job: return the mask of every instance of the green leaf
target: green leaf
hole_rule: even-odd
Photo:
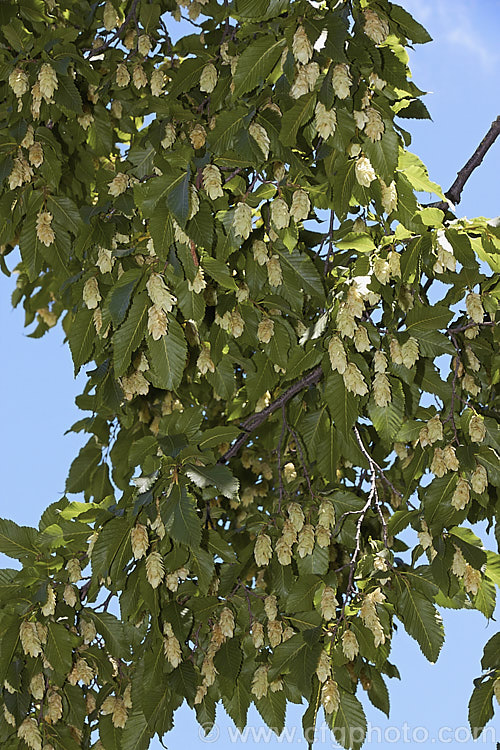
[[[373,142],[368,138],[364,139],[363,149],[370,160],[377,174],[388,184],[394,179],[394,174],[398,163],[399,147],[400,140],[398,135],[393,129],[389,130],[387,126],[380,140]]]
[[[274,692],[270,689],[264,698],[254,700],[257,710],[268,727],[278,735],[283,731],[285,723],[286,705],[286,697],[283,690]]]
[[[75,375],[78,373],[82,365],[89,361],[93,351],[95,336],[95,328],[93,320],[93,311],[85,308],[77,311],[73,319],[68,334],[68,339],[75,370]]]
[[[406,331],[418,339],[418,335],[420,331],[435,331],[441,329],[445,329],[448,325],[454,313],[449,308],[442,305],[424,306],[426,305],[417,305],[408,312],[406,319]]]
[[[238,287],[234,279],[230,274],[230,270],[226,263],[213,257],[205,256],[202,260],[202,268],[222,287],[233,291],[237,291]]]
[[[210,206],[207,201],[201,201],[199,209],[192,219],[187,224],[186,229],[186,233],[195,243],[197,247],[204,248],[208,250],[212,248],[214,237],[214,225],[213,214]],[[205,261],[202,266],[206,268]],[[224,264],[225,268],[227,272],[227,266]]]
[[[249,689],[241,677],[235,681],[234,688],[229,696],[223,694],[222,699],[223,704],[226,711],[229,715],[238,729],[242,731],[246,725],[248,711],[252,698]]]
[[[207,140],[212,151],[218,154],[224,154],[231,146],[236,135],[244,126],[245,119],[248,117],[248,110],[241,108],[237,108],[233,110],[223,112],[217,117],[215,129],[207,134]]]
[[[301,290],[315,298],[324,299],[325,294],[322,279],[312,260],[305,253],[294,250],[293,254],[279,253],[281,263],[283,268],[289,267],[299,282]]]
[[[312,677],[316,669],[322,646],[319,642],[315,643],[312,647],[305,641],[302,633],[298,633],[288,640],[278,645],[274,650],[268,677],[271,682],[280,675],[291,674],[295,683],[308,694],[310,693]]]
[[[224,496],[234,500],[237,496],[239,488],[239,482],[233,475],[229,468],[225,466],[219,465],[205,467],[201,466],[190,466],[186,470],[186,474],[198,487],[203,488],[211,486],[215,486]]]
[[[28,275],[30,281],[34,281],[42,269],[44,256],[43,251],[43,246],[37,236],[36,227],[37,214],[34,212],[29,214],[23,224],[21,234],[19,240],[19,246],[22,260],[26,268]]]
[[[296,104],[284,112],[281,125],[280,138],[281,142],[286,146],[295,146],[299,128],[310,120],[313,115],[316,102],[316,95],[312,93],[307,95],[302,96]]]
[[[331,724],[334,735],[341,745],[348,750],[358,750],[363,744],[367,728],[365,715],[362,705],[356,697],[340,688],[340,701],[338,709]]]
[[[376,430],[382,441],[386,443],[392,443],[403,423],[404,413],[404,396],[402,387],[400,382],[392,378],[390,380],[392,395],[391,403],[384,407],[377,406],[374,401],[370,400],[368,407],[368,413]]]
[[[408,38],[415,43],[420,44],[426,43],[432,41],[432,38],[424,27],[419,23],[404,9],[401,6],[391,3],[390,10],[391,19],[395,21]]]
[[[113,336],[113,353],[115,374],[118,378],[123,375],[129,366],[133,353],[139,346],[146,332],[147,316],[149,303],[149,299],[146,294],[142,293],[134,296],[128,315],[125,321]]]
[[[493,706],[494,684],[496,678],[492,677],[483,682],[474,689],[469,702],[468,716],[473,738],[476,739],[481,735],[484,727],[493,716],[494,712]]]
[[[37,545],[38,534],[37,530],[31,527],[17,525],[15,522],[5,519],[0,519],[0,552],[12,558],[22,560],[31,555],[35,555],[39,553]]]
[[[47,199],[47,209],[53,214],[55,223],[60,225],[72,233],[77,236],[81,230],[82,226],[82,220],[78,208],[72,199],[65,195],[50,195]]]
[[[248,46],[244,50],[239,58],[233,80],[234,82],[234,97],[237,98],[264,82],[278,60],[285,45],[285,39],[280,39],[277,41],[273,36],[264,36],[254,41]]]
[[[352,159],[345,162],[335,170],[332,180],[335,185],[333,196],[335,211],[340,218],[345,217],[349,207],[354,187],[356,183],[355,168],[355,160]]]
[[[64,681],[66,675],[68,674],[72,667],[73,648],[79,644],[79,638],[69,632],[69,631],[64,625],[52,622],[47,623],[48,632],[46,645],[44,647],[44,652],[48,660],[52,666],[60,681]]]
[[[117,327],[122,323],[125,318],[133,291],[142,274],[141,270],[132,268],[124,272],[120,278],[112,288],[106,300],[105,305],[110,314],[114,326]]]
[[[171,526],[169,526],[169,533],[174,540],[190,547],[198,548],[201,541],[201,527],[200,520],[196,511],[196,500],[182,487],[173,490],[169,498],[168,504],[165,512],[167,516],[172,516],[173,520]]]
[[[338,372],[333,372],[328,376],[325,384],[324,395],[326,401],[335,426],[347,438],[358,418],[358,399],[351,392],[346,389],[342,376]]]
[[[65,109],[80,115],[83,113],[82,100],[80,93],[71,77],[66,75],[58,76],[58,86],[55,92],[54,97],[56,103]]]
[[[66,482],[66,491],[70,493],[75,493],[84,491],[88,488],[92,475],[95,471],[102,457],[102,451],[93,437],[80,451],[78,455],[72,463]]]
[[[181,382],[187,357],[187,346],[182,329],[175,319],[170,316],[167,334],[156,341],[149,335],[147,340],[149,353],[150,369],[148,376],[154,386],[166,390],[175,390]]]
[[[190,169],[181,178],[176,180],[170,188],[167,194],[166,199],[167,206],[180,226],[184,228],[190,212],[190,196],[189,191],[190,181]]]
[[[12,619],[9,617],[2,620],[0,632],[0,677],[3,685],[3,680],[6,679],[8,670],[13,659],[18,646],[20,642],[19,633],[20,622],[17,616]]]
[[[134,710],[128,717],[121,738],[120,750],[147,750],[150,744],[152,733],[143,712],[139,710]]]
[[[394,579],[396,595],[394,603],[397,615],[403,623],[408,634],[416,640],[427,659],[432,662],[436,661],[444,641],[444,631],[441,617],[437,610],[432,603],[416,590],[402,576],[398,576]]]

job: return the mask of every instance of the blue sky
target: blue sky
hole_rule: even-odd
[[[71,359],[59,328],[40,340],[29,340],[23,329],[23,311],[10,309],[10,294],[16,279],[0,277],[0,312],[3,322],[0,335],[5,364],[0,369],[0,386],[4,394],[0,433],[3,461],[3,492],[2,515],[20,523],[35,525],[44,507],[62,495],[68,466],[82,443],[79,435],[63,433],[81,416],[74,405],[74,397],[80,392],[84,377],[74,381]],[[498,73],[500,62],[500,2],[491,0],[400,0],[430,31],[435,43],[417,48],[411,55],[415,83],[430,93],[425,99],[434,121],[404,121],[414,137],[411,148],[427,163],[432,178],[448,188],[499,112]],[[383,748],[404,744],[404,724],[412,743],[424,748],[454,745],[472,747],[472,740],[466,741],[467,705],[474,677],[478,676],[483,644],[498,628],[478,613],[443,612],[448,637],[437,665],[428,665],[417,646],[401,629],[394,639],[392,658],[401,671],[402,682],[391,681],[391,717],[389,721],[366,701],[368,722],[382,730],[382,742],[374,731],[370,745]],[[486,160],[467,183],[458,215],[499,215],[500,141],[491,149]],[[205,746],[190,710],[185,707],[178,712],[175,729],[165,740],[170,749],[188,741],[193,749]],[[221,711],[218,716],[219,739],[212,744],[222,750],[234,746],[229,731],[232,722]],[[296,730],[291,745],[299,744],[301,711],[294,707],[288,712],[288,727]],[[257,713],[251,711],[249,721],[253,727],[263,726]],[[500,742],[500,713],[491,723]],[[430,737],[422,743],[423,731],[412,732],[417,727],[425,727]],[[275,740],[265,743],[273,749],[288,743]],[[333,746],[328,736],[316,746]],[[254,748],[258,744],[249,736],[244,744]],[[439,727],[452,729],[438,738]],[[158,750],[161,744],[153,742],[150,750]],[[490,735],[487,747],[495,746]]]

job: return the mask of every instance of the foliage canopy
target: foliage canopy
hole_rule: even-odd
[[[18,560],[21,568],[0,570],[0,673],[1,695],[0,738],[3,748],[142,750],[172,727],[174,711],[186,700],[206,728],[213,722],[218,701],[241,728],[252,700],[268,726],[282,730],[287,702],[307,704],[303,722],[308,737],[321,707],[347,748],[359,748],[366,725],[358,688],[383,712],[390,711],[385,678],[399,677],[389,653],[395,625],[399,620],[431,662],[437,659],[445,637],[438,607],[475,608],[491,618],[500,577],[500,555],[485,548],[469,526],[485,518],[497,534],[500,435],[498,403],[499,360],[495,322],[499,293],[500,230],[493,221],[460,219],[410,147],[404,119],[428,117],[421,92],[409,77],[407,46],[430,41],[427,32],[404,9],[385,0],[327,3],[302,0],[173,0],[91,3],[86,0],[22,0],[1,3],[0,259],[5,273],[9,254],[18,245],[21,256],[13,302],[22,305],[39,338],[61,319],[76,369],[94,364],[77,405],[87,414],[72,429],[90,436],[69,470],[67,495],[45,511],[37,530],[0,520],[0,551]],[[477,734],[493,714],[493,694],[500,695],[499,635],[489,641],[470,705],[470,723]],[[188,17],[194,32],[176,39],[179,18]],[[408,527],[417,533],[412,549],[399,537]],[[432,192],[437,203],[420,202]]]

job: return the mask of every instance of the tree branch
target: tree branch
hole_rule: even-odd
[[[468,161],[461,170],[457,173],[457,177],[451,187],[445,194],[452,204],[456,205],[460,202],[463,189],[472,172],[481,164],[486,154],[500,134],[500,114],[491,125],[487,133]]]
[[[271,415],[289,401],[297,394],[304,389],[317,383],[321,378],[323,374],[322,366],[318,366],[313,370],[294,384],[260,413],[253,414],[244,421],[240,426],[242,431],[230,449],[224,453],[218,461],[219,464],[226,463],[230,458],[234,457],[250,438],[252,433],[260,427],[267,419]]]

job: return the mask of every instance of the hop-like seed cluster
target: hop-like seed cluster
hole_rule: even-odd
[[[337,122],[336,111],[333,109],[327,110],[321,102],[318,102],[315,110],[315,119],[314,123],[316,130],[321,137],[325,140],[334,134]]]
[[[338,336],[334,335],[330,340],[328,347],[328,351],[332,369],[333,371],[337,371],[343,375],[347,367],[347,356],[342,341]]]
[[[16,67],[9,75],[9,84],[17,98],[21,98],[29,89],[29,81],[28,76],[24,70],[20,68]]]
[[[203,186],[209,197],[213,200],[223,196],[222,181],[221,173],[217,166],[208,163],[203,170]]]
[[[56,601],[56,596],[53,590],[51,585],[48,585],[47,590],[47,599],[45,604],[41,608],[42,614],[45,616],[49,616],[54,615],[55,611]]]
[[[210,64],[205,65],[202,71],[200,78],[200,91],[207,93],[212,93],[216,86],[217,85],[218,75],[216,67],[212,63],[208,63]]]
[[[274,255],[268,259],[266,263],[268,275],[268,281],[270,286],[277,287],[281,285],[283,280],[282,271],[280,261],[278,255]]]
[[[482,579],[481,572],[472,567],[470,564],[466,563],[466,567],[463,579],[465,590],[473,595],[477,595]]]
[[[151,41],[149,35],[145,34],[141,34],[138,39],[137,45],[138,47],[138,52],[141,56],[146,57],[149,53],[151,49]]]
[[[241,237],[245,240],[248,238],[252,230],[252,210],[247,204],[239,202],[234,212],[233,225],[235,234]]]
[[[319,547],[324,548],[328,547],[330,542],[331,533],[329,529],[319,525],[316,528],[316,540]]]
[[[316,62],[311,62],[306,65],[299,65],[295,79],[290,91],[290,96],[295,99],[297,99],[313,90],[319,76],[319,66]]]
[[[152,73],[150,82],[151,92],[154,97],[159,97],[163,93],[165,84],[165,75],[163,71],[159,69],[155,69]]]
[[[88,279],[85,283],[83,289],[83,300],[88,309],[93,309],[97,307],[102,298],[100,293],[97,279],[93,276]]]
[[[456,510],[462,510],[466,507],[469,502],[470,498],[470,488],[467,480],[462,477],[459,477],[458,481],[451,500],[451,503]]]
[[[267,262],[269,258],[266,244],[261,240],[255,240],[252,246],[253,252],[253,256],[256,262],[261,266]]]
[[[117,26],[119,20],[115,9],[111,1],[109,0],[106,1],[103,14],[103,20],[106,31],[112,31]]]
[[[188,279],[188,289],[196,294],[200,294],[207,286],[206,282],[204,278],[204,272],[201,266],[198,267],[196,274],[192,282]]]
[[[486,436],[486,430],[483,418],[479,415],[475,414],[470,418],[468,430],[470,438],[474,442],[479,443],[483,442]]]
[[[274,322],[269,318],[265,316],[259,324],[257,332],[258,340],[261,342],[266,344],[269,343],[274,334]]]
[[[153,304],[148,310],[148,333],[152,336],[153,340],[158,341],[167,333],[168,327],[168,319],[166,314],[162,307]]]
[[[484,309],[482,304],[481,297],[478,293],[470,292],[466,298],[466,309],[468,314],[475,323],[482,323],[484,319]]]
[[[159,552],[153,551],[146,557],[146,573],[148,581],[153,588],[157,588],[163,579],[164,575],[164,571],[163,558]]]
[[[251,693],[257,697],[257,699],[261,699],[267,695],[268,687],[268,665],[260,665],[256,670],[253,677],[251,689]]]
[[[299,189],[293,193],[292,202],[290,210],[290,214],[296,223],[307,219],[311,206],[308,194],[303,190]]]
[[[38,725],[35,719],[31,717],[27,717],[18,728],[17,735],[19,739],[24,741],[31,750],[42,750],[42,739]]]
[[[21,622],[19,633],[21,645],[25,654],[35,657],[42,653],[42,646],[37,629],[36,623],[25,620]]]
[[[443,273],[446,269],[452,272],[456,272],[456,260],[454,256],[453,247],[445,235],[445,230],[441,229],[436,232],[436,241],[437,259],[433,267],[434,273]]]
[[[162,309],[166,313],[171,311],[176,302],[175,296],[171,294],[164,281],[161,275],[157,273],[152,273],[148,280],[146,286],[149,296],[154,305]]]
[[[215,371],[215,366],[211,358],[210,353],[210,349],[207,345],[203,345],[199,356],[197,360],[197,368],[201,375],[205,375],[209,371],[214,374]]]
[[[356,637],[352,630],[348,630],[343,631],[342,638],[342,646],[343,652],[347,659],[351,661],[355,659],[359,652],[359,645]]]
[[[406,368],[411,369],[415,364],[418,359],[419,354],[419,350],[418,341],[414,337],[410,337],[410,339],[401,346],[401,351],[402,363]]]
[[[251,635],[252,637],[253,643],[256,649],[261,648],[264,643],[264,629],[262,624],[258,622],[254,621],[252,625]]]
[[[54,92],[58,87],[58,79],[55,71],[49,63],[43,63],[38,75],[38,82],[41,96],[44,98],[47,103],[52,102],[52,99]]]
[[[343,376],[345,387],[356,395],[363,396],[368,393],[368,388],[364,379],[358,367],[353,363],[349,363],[344,371]]]
[[[44,154],[42,145],[38,142],[34,142],[31,146],[29,150],[29,160],[32,165],[36,168],[42,164],[44,160]]]
[[[336,609],[339,605],[335,595],[335,591],[331,586],[326,586],[322,593],[320,605],[321,613],[323,618],[328,621],[334,620],[336,617]]]
[[[383,180],[379,179],[380,184],[381,188],[381,199],[384,210],[388,215],[397,209],[398,199],[396,185],[394,180],[387,186]]]
[[[380,113],[372,107],[369,107],[366,111],[367,120],[365,128],[365,132],[368,138],[373,142],[379,141],[382,137],[385,128]]]
[[[386,597],[381,591],[379,587],[372,592],[366,595],[360,610],[360,615],[366,627],[371,631],[374,636],[374,641],[376,647],[385,643],[385,634],[377,614],[376,605],[384,602]]]
[[[180,644],[174,633],[170,623],[164,623],[163,629],[165,637],[164,640],[164,653],[167,659],[175,669],[182,661],[182,653]]]
[[[371,9],[366,9],[363,11],[364,17],[364,33],[376,44],[380,44],[384,42],[389,33],[389,27],[386,21],[381,18],[376,12]]]
[[[292,47],[292,51],[294,56],[297,61],[304,65],[308,63],[312,56],[313,52],[313,48],[308,38],[305,30],[303,26],[299,25],[294,35]]]
[[[325,650],[322,650],[320,655],[316,669],[316,674],[320,683],[324,683],[330,678],[331,674],[331,661],[329,656]]]
[[[340,99],[344,99],[349,96],[352,79],[350,75],[348,64],[341,63],[334,67],[332,75],[332,86],[336,95]]]
[[[270,562],[272,555],[271,539],[267,534],[261,533],[257,538],[255,543],[254,554],[256,564],[260,567],[266,566]]]
[[[47,247],[53,243],[55,239],[55,233],[51,225],[53,217],[51,213],[47,211],[43,211],[38,214],[36,222],[36,231],[38,239]]]
[[[328,679],[323,686],[321,693],[321,702],[326,714],[330,715],[334,713],[338,710],[340,703],[340,696],[337,684],[334,680]]]
[[[66,565],[66,569],[68,573],[70,583],[77,583],[81,578],[82,572],[81,574],[81,569],[79,561],[77,558],[73,558],[68,561]]]
[[[376,405],[383,408],[387,406],[391,401],[391,390],[389,381],[385,373],[377,372],[374,377],[373,384],[373,394]]]
[[[117,65],[116,74],[116,82],[118,87],[122,88],[127,86],[130,82],[130,74],[125,64],[121,63]]]
[[[249,134],[256,142],[263,154],[265,159],[267,160],[269,155],[270,145],[270,140],[267,132],[264,127],[257,123],[254,122],[249,125]]]
[[[193,148],[197,150],[203,148],[205,144],[206,140],[206,133],[205,129],[201,124],[197,123],[191,131],[189,136]]]
[[[84,644],[90,644],[95,638],[97,634],[96,628],[94,622],[81,619],[80,622],[80,630],[83,640]]]
[[[478,494],[482,494],[486,489],[488,485],[488,477],[487,472],[484,466],[478,465],[472,475],[471,480],[471,485],[474,492]]]
[[[45,692],[45,679],[43,673],[36,673],[32,678],[30,682],[30,691],[33,696],[36,700],[42,700],[44,696]]]
[[[357,182],[364,187],[370,187],[372,181],[376,180],[376,175],[370,160],[365,156],[361,156],[356,160],[355,169],[355,174]]]
[[[224,607],[220,615],[219,622],[221,629],[223,635],[228,638],[232,638],[234,633],[235,624],[233,612],[227,607]]]
[[[109,190],[108,191],[113,197],[117,197],[125,192],[129,185],[129,176],[122,172],[119,172],[108,185]]]
[[[279,230],[285,228],[289,225],[290,217],[287,203],[281,198],[276,198],[271,204],[271,219],[275,227]]]
[[[63,592],[63,599],[66,604],[71,607],[75,607],[78,602],[78,597],[74,586],[69,583],[65,585]]]
[[[132,552],[135,560],[138,560],[145,556],[149,546],[149,539],[146,526],[137,523],[131,530],[131,540]]]
[[[132,80],[134,85],[138,90],[146,86],[147,86],[148,80],[145,72],[141,64],[135,64],[132,75]]]

